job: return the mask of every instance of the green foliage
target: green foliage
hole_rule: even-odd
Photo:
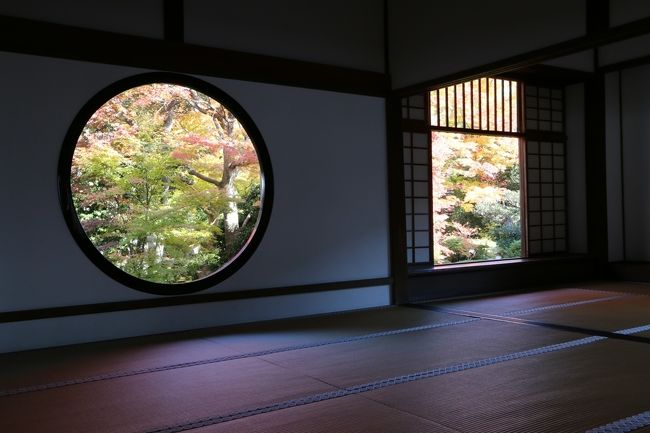
[[[450,263],[466,261],[516,257],[521,256],[520,199],[519,186],[518,141],[510,138],[434,132],[432,149],[434,217],[434,263]]]
[[[138,278],[161,283],[181,283],[204,277],[217,270],[242,248],[256,223],[260,205],[260,170],[254,148],[242,126],[223,106],[205,95],[177,85],[151,84],[126,91],[111,99],[95,113],[82,132],[74,154],[71,173],[71,184],[76,212],[84,230],[95,247],[117,267]],[[226,224],[227,219],[236,223]]]

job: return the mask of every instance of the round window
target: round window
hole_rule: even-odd
[[[59,190],[66,220],[76,240],[92,261],[113,278],[135,289],[158,294],[190,293],[213,285],[230,275],[248,259],[259,242],[268,220],[271,207],[271,170],[268,156],[260,134],[250,118],[234,100],[218,89],[198,79],[174,74],[153,73],[140,75],[117,82],[101,92],[82,109],[66,136],[59,167]]]

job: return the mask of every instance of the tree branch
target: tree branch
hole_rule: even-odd
[[[214,185],[218,187],[218,188],[222,188],[226,185],[227,181],[225,183],[223,177],[220,181],[202,174],[191,168],[188,169],[188,174],[192,175],[198,178]]]

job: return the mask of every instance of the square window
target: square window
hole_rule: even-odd
[[[421,166],[417,165],[419,166],[412,166],[413,172],[413,179],[415,180],[428,181],[430,174],[427,166]]]
[[[425,106],[425,100],[424,95],[420,94],[416,95],[413,95],[408,98],[408,103],[411,107],[415,107],[424,108]]]
[[[539,226],[532,226],[530,227],[529,228],[529,240],[537,240],[541,239],[541,227]]]
[[[429,249],[427,248],[415,248],[415,262],[418,263],[427,263],[430,261],[429,254]]]
[[[406,181],[404,184],[405,197],[412,197],[412,182],[410,181]]]
[[[540,225],[541,223],[541,216],[540,212],[530,212],[529,215],[529,220],[528,222],[529,226],[533,226]]]
[[[411,143],[411,133],[407,132],[404,132],[403,135],[403,145],[406,147],[410,147]]]
[[[539,156],[537,155],[528,155],[528,167],[531,168],[538,168],[539,166]]]
[[[545,211],[546,212],[542,212],[542,224],[546,225],[555,223],[554,222],[553,217],[554,213],[553,212]]]
[[[414,204],[413,204],[415,211],[415,213],[420,213],[425,214],[429,212],[429,206],[428,199],[425,199],[417,198],[413,200]]]
[[[541,200],[538,198],[530,198],[529,201],[529,209],[532,211],[537,211],[541,210]]]
[[[417,133],[413,133],[413,147],[424,148],[426,149],[428,147],[427,138],[427,134]]]
[[[428,164],[428,151],[425,149],[414,148],[413,151],[413,163],[418,164]]]
[[[413,196],[416,197],[428,197],[429,193],[429,185],[428,181],[423,182],[419,181],[414,181],[413,184]]]
[[[554,227],[552,226],[543,226],[542,235],[544,240],[545,239],[553,239],[554,237]]]
[[[528,187],[528,196],[531,197],[539,197],[540,195],[540,184],[536,183],[532,184],[531,183]]]

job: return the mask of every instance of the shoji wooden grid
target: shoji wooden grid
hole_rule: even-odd
[[[407,260],[407,264],[429,264],[433,263],[431,176],[431,130],[479,134],[491,134],[523,137],[525,142],[521,168],[525,186],[524,235],[526,253],[530,256],[567,252],[566,181],[566,143],[563,89],[523,84],[513,81],[494,78],[482,78],[402,99],[402,116]]]
[[[526,200],[527,204],[528,249],[529,256],[567,252],[566,180],[566,143],[564,115],[564,93],[562,89],[525,85],[526,168],[527,188]]]
[[[431,167],[431,138],[429,122],[430,116],[429,99],[426,94],[419,94],[402,99],[402,115],[405,204],[407,259],[407,264],[428,264],[432,262],[433,253],[432,248]]]
[[[514,81],[496,78],[481,78],[462,83],[433,90],[430,94],[431,101],[431,128],[440,131],[463,132],[474,133],[497,132],[507,135],[520,132],[520,111],[518,105],[519,83]]]

